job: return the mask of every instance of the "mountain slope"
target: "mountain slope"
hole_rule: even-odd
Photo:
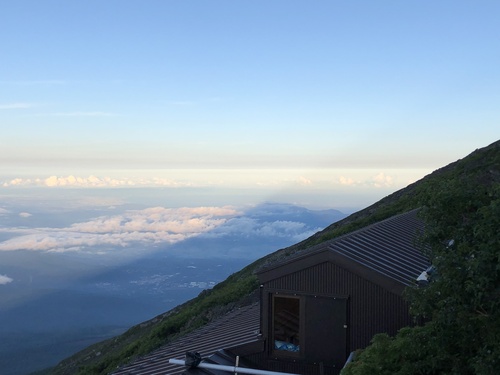
[[[378,221],[415,208],[425,206],[437,192],[435,190],[441,181],[447,181],[451,184],[459,179],[467,179],[479,185],[494,182],[500,182],[500,140],[489,146],[475,151],[470,155],[436,171],[417,182],[392,194],[369,207],[333,224],[305,240],[260,259],[234,274],[211,290],[203,292],[196,298],[154,319],[132,328],[124,334],[113,339],[92,346],[59,364],[51,373],[56,374],[105,374],[115,369],[117,365],[125,363],[137,356],[144,354],[172,339],[203,325],[237,305],[243,305],[257,298],[258,283],[253,271],[265,265],[282,260],[291,255],[301,251],[307,251],[310,247]]]
[[[355,359],[342,374],[357,375],[375,373],[402,374],[500,374],[500,231],[500,162],[497,152],[489,165],[476,169],[481,164],[472,162],[455,179],[438,181],[433,187],[433,194],[419,214],[427,225],[422,240],[426,247],[425,252],[432,264],[420,286],[406,289],[406,295],[413,317],[422,324],[401,329],[393,338],[382,332],[374,336],[371,345],[356,353]]]

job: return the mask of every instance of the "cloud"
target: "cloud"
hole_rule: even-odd
[[[122,182],[111,179],[106,179],[102,180],[92,175],[87,178],[76,177],[72,175],[69,176],[65,177],[50,176],[42,181],[41,180],[41,184],[48,187],[73,186],[101,186],[105,185],[110,186],[119,186]]]
[[[0,185],[4,187],[32,186],[49,187],[75,187],[92,188],[115,187],[151,186],[172,187],[184,187],[191,186],[191,183],[182,183],[171,179],[161,178],[148,178],[150,179],[138,178],[134,179],[126,178],[97,177],[93,175],[86,177],[80,177],[71,175],[67,176],[57,176],[53,175],[46,178],[15,178],[9,181],[4,182]]]
[[[152,207],[147,209],[127,211],[121,214],[102,216],[62,228],[0,228],[0,232],[7,232],[16,236],[0,243],[0,251],[11,251],[22,250],[56,252],[79,252],[102,253],[124,249],[141,249],[162,244],[173,244],[194,237],[202,239],[239,238],[268,239],[286,239],[293,242],[301,241],[321,229],[311,227],[301,221],[281,220],[269,220],[268,216],[258,215],[254,217],[244,216],[235,207],[216,207],[174,208]]]
[[[19,213],[19,216],[25,218],[31,217],[33,215],[31,214],[26,212],[23,212]]]
[[[0,285],[5,285],[12,282],[14,280],[6,275],[1,275],[0,273]]]
[[[268,221],[263,221],[249,217],[236,217],[228,220],[227,222],[211,231],[201,234],[200,237],[207,238],[219,238],[227,236],[248,237],[289,238],[295,241],[301,241],[323,228],[309,228],[306,224],[302,222],[282,220]]]
[[[1,185],[5,187],[11,186],[26,185],[32,184],[30,179],[26,179],[16,178],[8,182],[5,182]]]
[[[0,215],[5,215],[10,213],[10,211],[6,209],[0,207]]]
[[[358,186],[373,187],[377,188],[390,187],[394,186],[394,177],[381,172],[376,175],[370,177],[364,180],[356,180],[350,177],[340,176],[338,179],[338,183],[345,186],[350,186],[354,187]]]
[[[35,106],[34,104],[30,103],[16,102],[18,103],[10,103],[0,104],[0,110],[20,109],[24,109],[31,108]]]
[[[355,185],[356,183],[352,178],[348,177],[340,176],[338,180],[339,183],[343,185],[350,186]]]
[[[311,180],[306,178],[302,176],[301,176],[297,179],[297,183],[300,185],[304,186],[308,186],[312,185],[312,181]]]
[[[78,251],[87,247],[111,245],[112,246],[126,246],[126,242],[122,236],[114,234],[100,235],[93,235],[89,234],[64,231],[56,232],[32,234],[17,237],[0,243],[0,251],[11,251],[22,250],[39,251],[62,252]]]
[[[393,186],[394,182],[394,178],[391,176],[386,175],[382,172],[371,178],[371,183],[373,186],[378,188],[383,187],[389,187]]]
[[[114,113],[98,111],[77,111],[73,112],[58,112],[54,113],[38,114],[41,115],[49,116],[70,117],[105,117],[118,116],[118,114]]]
[[[74,224],[65,228],[39,228],[32,230],[23,229],[23,234],[0,243],[0,251],[30,250],[35,251],[65,252],[72,251],[90,250],[94,247],[127,247],[138,242],[145,244],[174,243],[213,230],[238,213],[233,207],[213,207],[179,208],[174,209],[159,207],[154,207],[142,210],[131,210],[119,215],[98,217],[92,220]],[[10,230],[13,234],[16,230]]]

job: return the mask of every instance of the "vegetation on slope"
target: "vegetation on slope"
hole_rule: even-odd
[[[500,141],[476,151],[467,157],[438,170],[419,181],[385,198],[373,205],[333,224],[324,230],[297,244],[281,250],[260,259],[234,274],[211,290],[203,292],[196,298],[150,321],[134,327],[119,337],[94,345],[66,360],[53,369],[52,374],[106,374],[114,370],[117,366],[128,362],[138,356],[148,353],[163,344],[204,324],[238,304],[246,304],[247,300],[258,288],[258,282],[254,274],[257,269],[283,259],[297,252],[304,251],[315,245],[392,216],[418,207],[429,206],[436,193],[449,191],[449,186],[444,185],[460,180],[470,180],[471,185],[482,184],[482,180],[489,178],[490,174],[498,176]],[[393,342],[387,337],[386,341]]]
[[[359,354],[357,358],[343,373],[347,375],[380,374],[500,374],[500,151],[498,144],[479,158],[473,155],[453,173],[453,179],[435,180],[429,186],[433,192],[427,200],[422,213],[428,227],[424,240],[429,246],[429,257],[434,268],[427,286],[407,290],[412,312],[418,320],[427,322],[421,326],[402,329],[394,339],[382,334],[375,336],[371,345]]]

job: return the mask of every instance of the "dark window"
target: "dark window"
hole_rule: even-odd
[[[282,296],[277,296],[275,295],[273,299],[273,316],[272,320],[273,326],[273,333],[274,349],[280,351],[291,353],[299,353],[301,341],[300,336],[300,323],[301,317],[300,310],[300,300],[298,297]]]

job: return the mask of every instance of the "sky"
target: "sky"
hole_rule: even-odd
[[[19,0],[0,3],[0,196],[3,200],[47,194],[62,198],[71,188],[98,191],[113,188],[155,188],[176,193],[191,189],[179,206],[259,203],[266,200],[283,201],[319,208],[361,208],[498,139],[500,126],[500,30],[498,1],[304,1],[284,0],[262,1],[175,1],[87,0],[83,1]]]

